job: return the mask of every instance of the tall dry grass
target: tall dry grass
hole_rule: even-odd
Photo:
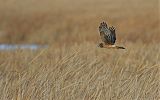
[[[0,99],[3,100],[66,100],[129,100],[159,100],[159,84],[160,52],[160,48],[153,45],[149,45],[149,46],[141,44],[137,46],[129,45],[127,50],[120,50],[100,49],[96,47],[94,43],[86,43],[79,45],[75,45],[69,48],[68,47],[58,48],[51,47],[48,49],[44,49],[37,51],[39,52],[34,51],[20,50],[8,52],[0,52]]]

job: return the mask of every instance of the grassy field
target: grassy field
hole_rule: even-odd
[[[114,1],[110,0],[97,0],[89,1],[83,0],[79,1],[69,0],[68,1],[64,0],[46,0],[48,1],[39,0],[39,2],[32,0],[28,0],[24,1],[20,0],[1,0],[0,3],[0,43],[25,43],[54,44],[52,45],[59,44],[67,44],[77,42],[75,43],[80,43],[83,41],[88,41],[93,42],[99,39],[98,29],[99,23],[103,21],[107,21],[109,25],[115,26],[117,30],[118,40],[119,41],[135,42],[140,41],[146,43],[156,41],[154,42],[159,42],[160,35],[159,33],[159,17],[158,12],[159,14],[158,5],[158,0],[133,0],[127,1],[129,0],[123,0],[119,1],[119,0]]]
[[[71,47],[64,47],[60,49],[56,49],[50,48],[41,50],[37,52],[31,51],[20,50],[9,52],[1,52],[0,55],[1,66],[0,67],[0,99],[3,100],[41,100],[106,100],[158,100],[159,84],[159,74],[160,48],[152,45],[149,46],[141,44],[135,47],[129,45],[127,50],[120,50],[100,49],[94,46],[96,44],[87,43],[79,45],[75,45]]]
[[[34,51],[26,50],[0,51],[0,99],[3,100],[159,100],[160,96],[159,92],[160,88],[159,84],[160,82],[159,76],[160,60],[160,36],[159,21],[160,23],[159,14],[159,4],[158,0],[87,0],[76,1],[74,0],[39,0],[38,2],[33,0],[0,0],[0,43],[19,44],[30,44],[34,43],[41,44],[45,44],[49,45],[49,48],[42,49]],[[101,21],[106,21],[108,24],[116,27],[117,39],[117,45],[124,46],[126,50],[118,50],[98,48],[96,44],[100,42],[98,27]]]

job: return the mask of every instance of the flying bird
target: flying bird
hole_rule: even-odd
[[[99,42],[98,47],[102,48],[106,48],[121,49],[126,49],[124,47],[118,46],[115,45],[116,39],[115,27],[111,26],[113,27],[108,27],[106,23],[107,22],[102,22],[101,24],[100,22],[99,30],[101,39],[103,43],[100,43]]]

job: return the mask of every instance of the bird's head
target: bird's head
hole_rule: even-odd
[[[98,46],[98,47],[103,48],[103,46],[104,48],[103,43],[99,43]]]

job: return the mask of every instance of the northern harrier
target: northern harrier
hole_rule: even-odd
[[[107,24],[105,22],[101,22],[103,23],[100,23],[99,29],[101,40],[105,43],[99,43],[98,47],[103,48],[109,48],[122,49],[126,49],[124,47],[116,46],[115,45],[116,37],[115,28],[113,26],[108,28]]]

